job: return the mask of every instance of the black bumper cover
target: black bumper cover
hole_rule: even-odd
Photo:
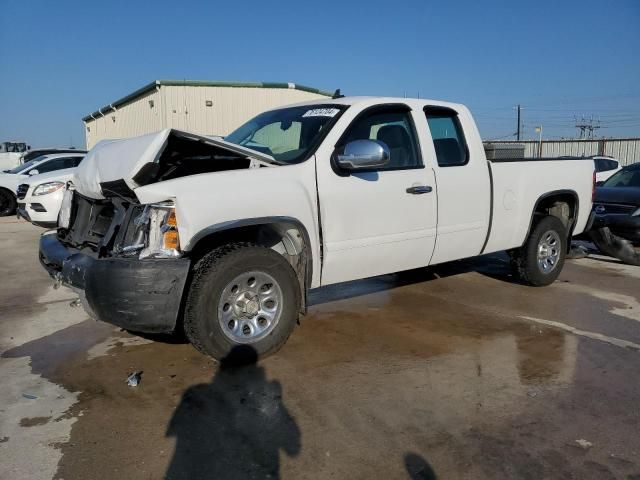
[[[98,319],[132,331],[150,333],[170,332],[175,329],[180,309],[183,292],[189,271],[190,263],[189,258],[171,259],[104,258],[97,258],[66,248],[57,238],[55,234],[44,234],[40,240],[40,261],[52,277],[73,288],[82,290],[92,312]]]
[[[633,242],[640,242],[640,216],[633,216],[625,214],[608,214],[600,215],[596,214],[593,224],[593,229],[608,227],[614,235],[618,236]]]

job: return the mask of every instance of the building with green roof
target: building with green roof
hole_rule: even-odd
[[[293,83],[241,82],[177,80],[156,80],[129,94],[90,113],[82,119],[85,125],[86,145],[89,149],[100,140],[132,137],[168,128],[175,128],[205,135],[226,135],[255,115],[266,110],[289,104],[331,96],[331,93]]]

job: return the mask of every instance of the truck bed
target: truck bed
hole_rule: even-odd
[[[489,253],[521,246],[532,221],[531,212],[535,211],[536,204],[543,201],[545,197],[555,193],[562,193],[575,198],[577,205],[577,211],[574,216],[573,224],[568,226],[573,235],[583,233],[590,214],[590,205],[580,205],[579,199],[590,198],[592,194],[592,183],[569,181],[578,178],[592,178],[594,170],[593,160],[589,158],[542,158],[540,159],[504,159],[487,161],[491,180],[492,202],[490,228],[483,253]],[[567,189],[567,185],[574,185],[572,189]]]

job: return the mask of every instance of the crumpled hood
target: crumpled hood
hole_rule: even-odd
[[[78,192],[85,196],[97,199],[105,198],[102,192],[101,183],[123,180],[132,191],[140,186],[134,179],[139,172],[148,164],[157,163],[168,142],[170,136],[175,136],[187,141],[210,145],[246,157],[273,164],[277,163],[271,156],[234,144],[225,141],[219,137],[208,137],[173,129],[166,129],[161,131],[132,138],[112,140],[104,140],[95,145],[88,153],[76,170],[74,178],[74,183]]]

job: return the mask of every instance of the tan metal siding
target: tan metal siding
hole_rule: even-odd
[[[85,128],[87,148],[91,148],[99,141],[105,139],[113,139],[131,137],[160,130],[165,128],[165,121],[162,113],[161,96],[157,90],[144,95],[136,101],[123,106],[116,110],[105,112],[103,116],[96,116],[95,120],[91,120],[84,123],[89,130]],[[150,106],[149,101],[153,101],[153,107]]]
[[[201,87],[161,86],[166,103],[167,121],[167,127],[186,130],[205,135],[226,135],[245,122],[256,115],[266,110],[293,103],[318,99],[327,97],[317,94],[294,89],[223,87]],[[206,106],[207,101],[211,102],[213,106]]]
[[[155,90],[113,111],[109,111],[85,122],[86,146],[91,149],[99,140],[131,137],[153,132],[166,128],[175,128],[207,135],[226,135],[254,116],[266,110],[293,103],[318,99],[328,97],[318,94],[290,88],[262,88],[195,86],[160,86],[159,90]],[[152,109],[149,104],[150,100],[155,103]],[[211,102],[212,106],[207,106],[207,101]]]

